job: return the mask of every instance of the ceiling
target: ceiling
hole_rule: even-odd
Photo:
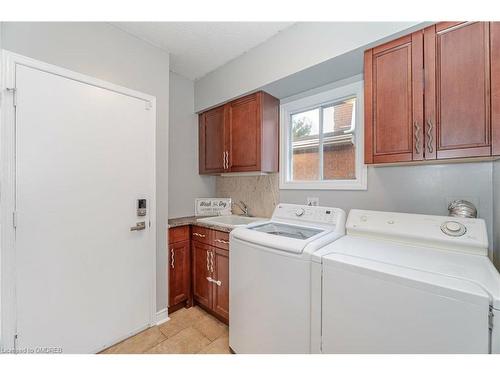
[[[292,22],[118,22],[112,24],[119,28],[170,53],[170,70],[193,80],[200,78],[265,41],[293,24]]]

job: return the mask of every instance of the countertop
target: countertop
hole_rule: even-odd
[[[168,219],[168,229],[188,225],[195,225],[224,232],[230,232],[233,228],[217,225],[212,223],[204,222],[197,222],[198,217],[194,216],[187,216],[189,217],[184,217]]]

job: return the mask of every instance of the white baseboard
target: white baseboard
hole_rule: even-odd
[[[170,319],[168,315],[168,311],[166,308],[156,312],[156,325],[158,325],[162,324],[166,322]]]

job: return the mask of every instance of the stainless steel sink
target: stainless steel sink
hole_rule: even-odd
[[[233,228],[245,226],[251,223],[259,221],[264,221],[269,219],[257,217],[251,217],[235,215],[229,215],[225,216],[219,216],[196,219],[199,222],[209,223],[213,224],[226,227]]]

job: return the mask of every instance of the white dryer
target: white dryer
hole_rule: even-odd
[[[312,294],[321,300],[321,327],[314,332],[315,352],[330,353],[500,353],[500,275],[487,256],[488,246],[486,227],[483,220],[358,210],[351,210],[347,223],[347,235],[326,247],[322,256],[315,257],[314,274],[317,282]]]
[[[311,314],[311,255],[315,252],[344,235],[346,215],[342,209],[323,207],[315,207],[287,204],[278,204],[270,221],[252,224],[244,228],[238,228],[232,231],[230,237],[230,287],[229,344],[232,350],[237,353],[309,353],[311,349],[311,316],[316,314]]]

